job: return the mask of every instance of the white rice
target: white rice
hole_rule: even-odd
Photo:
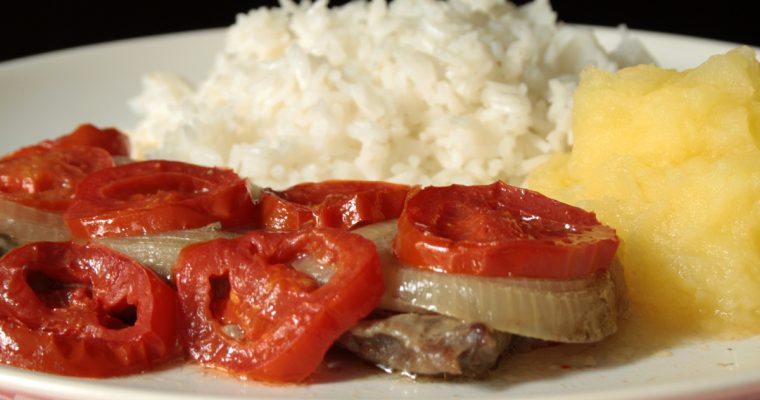
[[[298,4],[283,0],[280,8],[255,10],[240,16],[228,31],[225,44],[206,80],[196,87],[176,75],[161,73],[146,76],[143,93],[131,103],[142,120],[130,134],[136,157],[176,159],[206,165],[229,166],[259,185],[280,188],[301,182],[329,179],[371,179],[415,184],[486,183],[499,179],[515,184],[551,153],[566,150],[571,143],[570,120],[573,92],[581,69],[589,63],[611,70],[629,64],[650,61],[637,43],[625,38],[620,43],[630,51],[606,53],[589,29],[559,24],[547,0],[539,0],[521,7],[498,0],[408,0],[357,2],[330,9],[325,1]]]

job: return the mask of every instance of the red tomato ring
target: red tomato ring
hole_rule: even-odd
[[[308,225],[319,227],[331,227],[349,230],[367,224],[398,218],[410,187],[404,185],[375,181],[347,181],[335,180],[315,183],[305,183],[297,185],[280,192],[271,190],[264,191],[261,201],[263,223],[267,228],[277,230],[295,230]]]
[[[69,207],[74,197],[76,187],[87,176],[96,171],[114,166],[113,158],[105,151],[99,148],[81,146],[65,147],[11,158],[0,160],[0,196],[8,200],[28,206],[49,211],[62,212]]]
[[[82,245],[66,242],[39,242],[16,248],[0,259],[0,279],[3,283],[0,296],[0,362],[21,368],[71,376],[100,377],[121,375],[145,371],[176,357],[176,294],[166,283],[153,273],[125,256],[98,245]]]
[[[378,257],[373,243],[357,235],[333,229],[316,229],[286,232],[255,231],[236,239],[228,240],[222,239],[191,245],[182,250],[174,267],[175,281],[180,301],[180,341],[191,358],[206,366],[222,369],[241,377],[272,382],[297,382],[303,380],[315,370],[334,341],[377,306],[384,289]],[[304,255],[310,255],[320,262],[335,265],[336,271],[328,282],[321,287],[309,277],[286,265]],[[232,336],[227,328],[233,326],[238,333],[237,337]]]
[[[99,171],[89,176],[80,183],[72,205],[63,217],[74,238],[132,236],[176,230],[198,228],[218,221],[226,228],[244,228],[256,225],[258,218],[257,206],[253,203],[245,181],[228,169],[210,168],[174,161],[146,161],[127,164]]]
[[[619,244],[615,231],[599,222],[593,213],[551,199],[536,192],[497,182],[491,185],[471,186],[428,187],[410,194],[398,224],[398,233],[393,245],[398,258],[409,265],[440,272],[496,277],[525,277],[555,279],[586,278],[609,267]]]
[[[114,128],[109,128],[101,129],[91,124],[82,124],[69,134],[60,137],[52,140],[44,140],[37,144],[21,148],[13,152],[2,157],[1,161],[12,159],[29,155],[43,153],[55,148],[64,148],[78,146],[84,146],[97,147],[106,151],[113,156],[121,156],[125,157],[129,156],[129,140],[125,134]]]

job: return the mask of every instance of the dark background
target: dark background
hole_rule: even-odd
[[[81,45],[132,37],[215,27],[224,27],[233,24],[236,14],[263,5],[275,6],[277,1],[236,1],[230,0],[198,2],[163,1],[157,0],[152,2],[103,0],[98,1],[53,0],[49,1],[7,1],[0,9],[0,61],[38,53]],[[627,1],[601,0],[551,0],[560,20],[568,22],[612,26],[625,23],[630,28],[691,35],[760,46],[760,15],[751,12],[753,1],[654,1],[632,0]],[[344,1],[330,1],[341,5]]]

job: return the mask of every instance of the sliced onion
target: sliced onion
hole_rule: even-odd
[[[50,212],[27,206],[11,201],[0,199],[0,233],[6,235],[12,240],[13,244],[18,245],[39,241],[64,241],[70,239],[70,234],[63,221],[61,213]]]
[[[221,225],[217,223],[202,228],[169,232],[151,235],[114,238],[100,238],[95,241],[127,255],[143,265],[154,270],[158,274],[166,279],[171,281],[171,270],[180,251],[188,245],[220,238],[229,238],[238,236],[234,233],[221,230]]]
[[[129,157],[123,156],[112,156],[115,165],[118,166],[128,164],[129,164],[136,161],[135,160]]]
[[[403,265],[395,257],[392,250],[392,241],[395,234],[395,220],[366,226],[353,231],[375,242],[383,268],[386,291],[379,308],[402,312],[427,311],[455,317],[470,322],[481,322],[497,330],[534,338],[558,342],[581,343],[598,341],[616,331],[622,284],[616,285],[620,267],[614,267],[589,279],[557,280],[522,278],[488,278],[432,272]],[[292,266],[313,276],[319,281],[329,278],[330,268],[304,258]]]
[[[237,232],[221,231],[221,224],[215,223],[201,228],[184,230],[141,236],[97,238],[95,241],[127,255],[143,265],[151,269],[168,281],[172,280],[171,270],[180,251],[185,247],[191,244],[222,238],[230,238],[238,236]],[[254,202],[258,202],[261,196],[262,188],[256,185],[251,180],[246,180],[246,186]],[[118,164],[127,164],[135,160],[124,157],[113,157]]]
[[[263,194],[264,188],[255,184],[251,179],[246,178],[246,186],[251,197],[254,203],[259,203]]]

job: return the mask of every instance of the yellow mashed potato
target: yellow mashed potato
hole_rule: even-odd
[[[527,186],[557,198],[595,211],[601,220],[616,228],[622,241],[619,256],[625,270],[632,310],[649,325],[665,328],[672,332],[734,338],[760,333],[760,66],[751,48],[739,48],[726,54],[714,56],[695,69],[679,72],[648,65],[625,69],[613,74],[594,68],[585,69],[574,99],[573,131],[575,143],[571,153],[556,156],[529,176]]]

